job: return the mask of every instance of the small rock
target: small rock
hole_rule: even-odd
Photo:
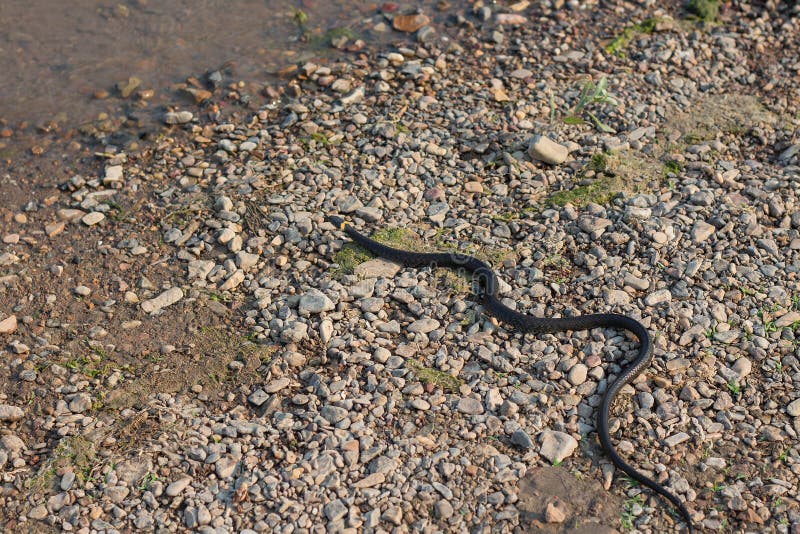
[[[478,415],[484,413],[484,408],[480,400],[476,399],[472,397],[464,397],[459,400],[457,407],[459,412],[470,415]]]
[[[0,421],[9,422],[13,422],[22,419],[24,415],[24,411],[20,408],[12,405],[0,404]]]
[[[569,152],[566,147],[555,142],[545,136],[539,135],[535,135],[532,139],[528,149],[528,153],[531,158],[545,162],[553,165],[557,165],[565,162],[568,156]]]
[[[105,214],[98,212],[90,212],[83,216],[81,220],[84,224],[88,226],[92,226],[100,222],[105,219]]]
[[[150,314],[155,313],[166,307],[176,303],[182,299],[184,295],[183,291],[177,287],[173,287],[163,292],[155,298],[147,300],[141,303],[142,310]]]
[[[18,324],[17,319],[15,315],[11,315],[0,322],[0,334],[13,334],[17,329]]]
[[[292,381],[288,378],[283,378],[275,379],[265,386],[264,387],[264,391],[270,394],[275,393],[287,387]]]
[[[269,395],[262,389],[258,389],[248,396],[248,401],[256,406],[260,406],[269,399]]]
[[[512,433],[511,439],[511,443],[525,450],[533,448],[533,443],[531,439],[528,435],[524,430],[519,429]]]
[[[165,491],[166,495],[170,497],[175,497],[179,495],[192,481],[192,477],[182,477],[168,485]]]
[[[48,515],[47,509],[45,505],[38,505],[33,508],[27,513],[27,517],[31,519],[37,520],[41,520],[45,519]]]
[[[179,111],[177,112],[169,112],[165,114],[164,120],[165,124],[172,125],[184,124],[190,122],[193,118],[193,114],[188,111]]]
[[[86,412],[90,410],[92,406],[92,399],[90,395],[85,393],[81,393],[74,396],[70,401],[68,406],[71,412],[76,413],[82,413]]]
[[[451,518],[454,512],[454,509],[450,502],[444,499],[443,499],[434,504],[434,511],[436,516],[441,519],[446,519]]]
[[[501,13],[496,15],[496,19],[497,23],[501,25],[505,25],[516,26],[526,24],[529,20],[524,16],[517,14],[513,14]]]
[[[317,314],[335,309],[335,304],[325,294],[318,290],[312,289],[301,297],[298,306],[299,312],[302,314]]]
[[[796,323],[800,323],[800,312],[795,311],[791,311],[784,314],[778,318],[775,322],[776,328],[782,328],[790,326]],[[2,323],[0,323],[0,332],[2,332]]]
[[[320,410],[320,415],[332,424],[336,424],[345,419],[348,415],[348,411],[343,408],[331,405],[324,405]]]
[[[347,514],[348,508],[340,499],[336,499],[336,500],[329,502],[323,506],[323,512],[327,518],[331,521],[335,521],[342,518]]]
[[[605,300],[608,305],[626,305],[630,303],[631,299],[630,295],[626,292],[622,290],[607,290],[605,296]]]
[[[693,241],[698,244],[703,242],[707,240],[716,230],[714,226],[710,224],[703,222],[697,222],[692,229],[691,233]]]
[[[557,507],[558,502],[554,503],[555,502],[549,502],[546,507],[545,514],[545,521],[548,523],[562,523],[566,520],[566,515],[564,511],[558,506]]]
[[[732,367],[732,370],[737,373],[740,379],[745,377],[751,373],[752,369],[752,362],[745,356],[738,358]]]
[[[237,459],[232,457],[223,457],[218,460],[215,465],[215,471],[217,475],[220,479],[226,479],[232,476],[236,469],[239,463]]]
[[[415,321],[411,323],[408,327],[408,331],[414,333],[422,333],[426,334],[431,332],[436,329],[439,328],[440,324],[438,320],[428,318],[424,318]]]
[[[130,492],[130,489],[124,486],[109,486],[104,489],[103,494],[107,498],[112,502],[117,504],[121,503]]]
[[[683,432],[678,433],[668,437],[664,440],[665,444],[670,447],[674,447],[681,443],[688,441],[690,437],[687,433]]]
[[[81,296],[89,296],[91,293],[91,289],[85,286],[81,285],[75,287],[73,291],[76,295]]]
[[[430,20],[426,15],[420,14],[414,14],[410,15],[400,15],[393,18],[393,28],[396,30],[408,33],[412,33],[429,24]]]
[[[568,380],[572,385],[577,386],[582,384],[586,381],[588,373],[588,368],[585,364],[579,363],[572,367],[569,372],[568,376]]]
[[[644,303],[648,306],[654,306],[661,303],[670,302],[672,297],[670,291],[667,289],[661,289],[649,294],[644,300]]]
[[[789,416],[794,417],[800,417],[800,399],[796,399],[787,405],[786,411]]]
[[[218,286],[220,291],[229,291],[234,289],[240,285],[244,281],[245,277],[245,273],[241,269],[237,269],[222,283]]]
[[[363,278],[377,278],[381,277],[386,278],[392,278],[400,271],[401,267],[397,264],[380,258],[376,258],[357,265],[354,269],[354,274]]]
[[[562,461],[571,455],[577,447],[579,443],[571,435],[558,431],[546,430],[542,432],[540,439],[541,443],[540,454],[552,463],[557,463]]]

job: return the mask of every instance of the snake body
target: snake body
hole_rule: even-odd
[[[328,216],[327,220],[343,231],[356,243],[373,254],[409,267],[435,266],[463,270],[472,274],[477,289],[476,296],[486,313],[521,332],[537,334],[587,330],[600,327],[620,328],[631,332],[639,339],[640,347],[635,359],[607,388],[601,402],[597,420],[597,431],[601,445],[615,466],[632,478],[670,501],[681,514],[688,527],[688,532],[692,533],[692,521],[688,511],[680,499],[661,485],[639,472],[620,457],[611,441],[609,430],[609,418],[610,406],[623,386],[632,382],[653,360],[653,345],[647,329],[638,321],[628,316],[610,313],[594,314],[565,318],[541,318],[518,312],[503,304],[498,297],[499,285],[497,276],[490,265],[474,257],[458,253],[421,253],[402,250],[384,245],[361,234],[351,225],[338,216]]]

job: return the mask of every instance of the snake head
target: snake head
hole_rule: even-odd
[[[326,221],[331,223],[341,230],[344,230],[345,224],[346,224],[343,218],[342,218],[338,216],[331,215],[329,215],[325,217]]]

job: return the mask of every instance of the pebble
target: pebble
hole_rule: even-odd
[[[407,331],[414,333],[421,333],[426,334],[431,332],[440,327],[439,321],[434,319],[424,318],[425,319],[420,319],[413,322],[408,326]]]
[[[569,152],[566,147],[555,142],[545,136],[537,135],[531,139],[528,150],[528,153],[531,158],[553,165],[558,165],[564,163],[567,159]]]
[[[582,384],[586,381],[588,374],[588,367],[585,365],[580,363],[573,366],[570,370],[568,376],[568,380],[572,385],[577,386]]]
[[[624,291],[620,290],[608,290],[605,294],[605,302],[610,306],[626,305],[631,303],[631,298],[629,294]]]
[[[185,124],[193,120],[193,114],[188,111],[178,111],[176,112],[167,112],[164,117],[165,124],[172,125],[176,125]]]
[[[789,416],[794,417],[800,417],[800,399],[796,399],[787,405],[786,411]]]
[[[571,435],[559,431],[545,430],[540,434],[541,447],[539,453],[551,463],[559,463],[572,454],[578,446],[578,442]]]
[[[747,376],[751,373],[752,369],[752,362],[746,357],[739,357],[733,365],[732,369],[739,377],[740,379]]]
[[[519,429],[513,432],[511,438],[511,443],[523,449],[529,449],[533,448],[533,443],[531,439],[528,435],[524,430]]]
[[[655,306],[659,304],[671,302],[672,296],[668,289],[662,289],[651,293],[645,297],[644,301],[647,306]]]
[[[317,290],[311,290],[302,296],[299,302],[299,310],[301,314],[318,314],[332,310],[335,308],[335,304],[323,293]]]
[[[558,503],[548,502],[545,511],[545,523],[554,523],[558,524],[563,523],[566,519],[566,513],[556,504]]]
[[[183,290],[177,287],[173,287],[163,292],[156,297],[142,302],[140,306],[142,310],[146,313],[152,314],[157,312],[180,301],[184,296]]]
[[[668,437],[664,439],[665,444],[669,447],[674,447],[689,440],[690,439],[690,435],[684,432],[679,432]]]
[[[15,406],[4,404],[0,404],[0,421],[9,422],[15,422],[21,420],[24,416],[24,411],[20,408]]]
[[[476,399],[472,397],[462,397],[457,404],[457,408],[459,412],[470,415],[478,415],[484,413],[484,408],[480,400]]]
[[[0,334],[13,334],[17,329],[17,318],[15,315],[11,315],[0,321]]]
[[[106,216],[102,213],[98,212],[90,212],[83,216],[81,220],[84,224],[88,226],[92,226],[104,220]]]
[[[691,235],[694,242],[699,244],[704,242],[716,231],[715,227],[707,223],[701,221],[696,223],[692,229]]]
[[[392,25],[394,29],[403,32],[412,33],[429,24],[430,20],[426,15],[420,14],[414,14],[412,15],[399,15],[394,17]]]

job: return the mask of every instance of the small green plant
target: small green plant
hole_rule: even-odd
[[[555,459],[552,462],[552,466],[556,467],[560,466],[563,462],[563,460]]]
[[[719,12],[719,0],[689,0],[686,4],[686,10],[690,17],[689,17],[706,23],[715,21]]]
[[[621,33],[608,44],[604,48],[606,53],[620,57],[624,57],[624,50],[631,41],[637,36],[643,34],[649,34],[655,31],[657,24],[663,19],[657,18],[648,18],[640,23],[624,28]]]
[[[719,492],[720,491],[725,488],[725,484],[715,482],[712,487],[712,491],[715,493]]]
[[[625,530],[633,530],[635,516],[633,512],[634,506],[637,505],[641,506],[644,502],[642,495],[639,494],[625,501],[623,511],[620,519],[621,527]]]
[[[778,329],[774,320],[771,320],[764,323],[764,327],[765,333],[772,333],[777,331]]]
[[[303,28],[308,20],[308,16],[303,10],[299,9],[294,9],[292,16],[293,20],[298,27]]]
[[[733,381],[729,381],[726,385],[732,395],[737,396],[741,393],[741,386],[735,382]]]
[[[788,461],[788,454],[790,449],[788,448],[784,449],[780,454],[779,453],[778,460],[785,463]]]
[[[582,117],[584,114],[590,118],[597,128],[599,130],[606,133],[615,133],[614,129],[601,122],[595,114],[591,112],[588,108],[592,106],[603,105],[617,105],[616,99],[608,93],[607,87],[608,81],[606,76],[602,76],[596,84],[591,80],[587,80],[583,86],[577,102],[570,115],[564,118],[564,123],[574,125],[587,123]]]
[[[323,133],[319,132],[315,132],[310,135],[310,139],[314,141],[321,146],[326,147],[331,144],[327,136]]]
[[[570,190],[560,191],[554,193],[546,199],[545,203],[550,206],[555,206],[562,207],[568,203],[572,204],[576,207],[580,208],[589,203],[606,204],[621,192],[622,188],[621,182],[618,178],[611,176],[603,176],[586,185],[578,186]]]
[[[666,178],[671,174],[676,175],[682,171],[682,166],[677,160],[668,159],[664,164],[662,172],[663,177]]]

